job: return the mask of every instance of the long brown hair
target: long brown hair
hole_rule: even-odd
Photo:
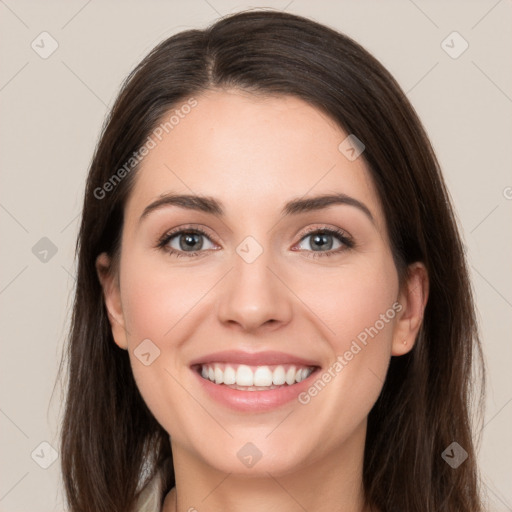
[[[326,113],[347,133],[356,135],[365,145],[364,158],[375,183],[384,210],[397,270],[403,276],[409,263],[423,261],[428,271],[430,291],[422,326],[412,352],[400,357],[393,357],[380,397],[369,414],[363,473],[366,501],[383,512],[477,512],[482,510],[472,433],[471,399],[476,398],[481,411],[483,387],[483,364],[479,375],[474,371],[482,356],[464,250],[440,168],[422,124],[397,82],[375,58],[349,37],[303,17],[269,10],[241,12],[221,19],[205,30],[186,30],[167,39],[154,48],[127,78],[104,126],[89,170],[77,248],[78,270],[71,330],[65,357],[68,371],[67,393],[61,443],[61,461],[66,494],[71,512],[124,512],[132,510],[139,492],[166,460],[173,460],[168,434],[154,418],[139,393],[131,369],[128,353],[114,343],[95,266],[96,257],[103,252],[116,257],[123,224],[123,211],[138,165],[125,166],[169,110],[207,89],[233,87],[264,94],[294,95]],[[469,456],[456,470],[443,459],[442,452],[455,440]],[[172,464],[164,467],[166,493],[175,484]],[[478,376],[481,393],[471,392]]]

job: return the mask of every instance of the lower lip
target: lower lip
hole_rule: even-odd
[[[209,396],[218,402],[234,410],[246,412],[259,412],[268,411],[279,407],[287,403],[297,399],[298,395],[310,386],[311,379],[316,375],[319,369],[317,367],[307,378],[300,382],[292,385],[284,385],[276,389],[257,391],[245,391],[234,389],[222,384],[218,385],[202,377],[196,370],[192,370]]]

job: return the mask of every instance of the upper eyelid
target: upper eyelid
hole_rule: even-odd
[[[330,227],[326,225],[322,225],[324,226],[307,228],[302,233],[302,234],[301,238],[314,233],[324,231],[328,232],[332,232],[334,234],[341,234],[337,232],[340,232],[345,235],[349,238],[353,238],[352,237],[345,229],[337,227]]]
[[[354,245],[354,240],[351,234],[350,234],[345,230],[341,228],[335,228],[324,226],[325,227],[309,228],[303,232],[300,238],[298,243],[300,243],[303,239],[316,233],[324,231],[329,235],[334,237],[338,239],[342,243],[346,245]]]
[[[196,231],[200,234],[206,236],[210,238],[212,242],[215,242],[215,237],[212,237],[208,232],[207,228],[201,227],[197,225],[191,225],[189,226],[181,227],[169,230],[164,233],[158,240],[163,241],[168,240],[184,233],[192,232]]]

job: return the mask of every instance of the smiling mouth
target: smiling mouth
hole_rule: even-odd
[[[195,365],[195,369],[203,379],[207,380],[217,385],[241,391],[260,391],[271,390],[294,386],[306,379],[320,367],[314,366],[305,366],[289,364],[252,366],[243,364],[211,363]]]

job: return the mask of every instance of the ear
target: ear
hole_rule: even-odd
[[[428,299],[429,287],[428,273],[424,264],[420,262],[415,262],[408,267],[407,278],[400,292],[398,302],[401,306],[395,325],[392,346],[392,356],[399,356],[409,352],[413,347],[423,319],[424,311]]]
[[[101,253],[96,260],[96,270],[103,290],[103,294],[113,336],[115,342],[121,349],[127,349],[128,346],[120,293],[119,281],[112,269],[110,257],[105,253]]]

